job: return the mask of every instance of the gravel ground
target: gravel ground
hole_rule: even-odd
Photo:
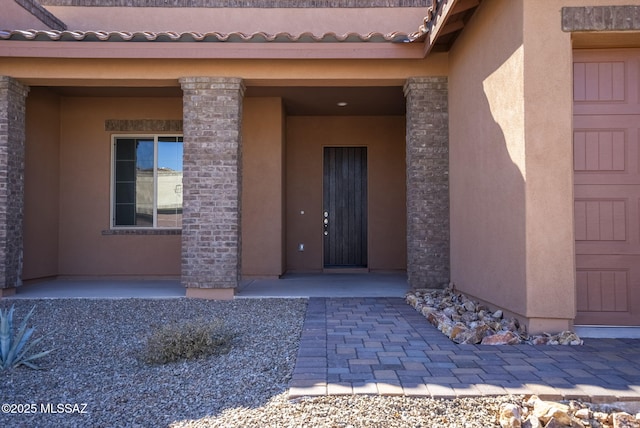
[[[2,403],[37,405],[38,414],[0,414],[0,427],[39,427],[124,427],[129,426],[162,427],[177,421],[215,415],[228,408],[262,406],[275,395],[285,392],[295,359],[306,306],[306,300],[240,300],[217,302],[193,299],[146,300],[142,299],[108,300],[69,300],[16,301],[16,325],[35,303],[36,309],[30,320],[36,328],[35,335],[55,330],[54,334],[41,343],[40,350],[55,347],[56,351],[39,361],[49,369],[37,371],[23,367],[1,372],[0,399]],[[227,327],[238,334],[231,352],[224,355],[158,366],[147,365],[138,358],[147,337],[155,327],[174,320],[207,318],[216,317],[224,319]],[[80,405],[86,404],[86,414],[42,414],[39,406],[46,403]],[[5,308],[14,302],[2,301],[0,307]]]
[[[497,419],[501,402],[520,403],[523,397],[468,398],[452,400],[402,397],[361,396],[332,396],[301,399],[294,402],[288,402],[286,392],[275,397],[264,406],[252,409],[233,409],[227,410],[217,417],[206,417],[199,420],[183,421],[173,426],[182,428],[221,427],[298,427],[321,428],[405,428],[409,427],[440,428],[476,428],[499,427]]]
[[[33,300],[0,301],[0,309],[16,304],[16,324],[36,305],[31,321],[36,328],[36,336],[45,332],[54,331],[36,350],[56,347],[56,351],[40,361],[47,370],[37,371],[22,367],[0,372],[0,403],[14,404],[13,409],[22,414],[0,413],[0,426],[5,427],[255,427],[479,427],[496,426],[497,409],[503,401],[519,402],[517,397],[447,400],[439,400],[402,397],[348,396],[323,397],[291,401],[287,400],[287,384],[294,366],[306,305],[306,300],[271,299],[218,302],[189,299],[147,300],[143,299],[101,300]],[[230,329],[238,334],[231,353],[161,366],[146,365],[138,357],[146,338],[154,328],[168,322],[187,319],[205,319],[209,317],[223,318]],[[46,408],[59,413],[43,413]],[[24,414],[26,410],[35,410],[34,414]]]

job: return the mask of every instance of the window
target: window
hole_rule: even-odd
[[[115,136],[113,141],[112,204],[112,227],[139,228],[182,228],[182,212],[183,140],[182,136]]]

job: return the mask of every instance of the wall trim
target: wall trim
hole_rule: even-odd
[[[102,231],[102,236],[123,235],[182,235],[182,229],[107,229]]]
[[[627,5],[625,6],[601,6],[579,7],[562,7],[562,31],[567,32],[594,31],[631,31],[640,30],[640,6]]]
[[[183,121],[170,119],[161,120],[157,119],[137,119],[133,120],[107,119],[105,122],[105,131],[110,132],[178,132],[182,133],[183,129]]]

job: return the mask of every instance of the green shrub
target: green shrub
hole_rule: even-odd
[[[230,351],[235,335],[226,329],[222,320],[195,320],[171,323],[154,330],[148,338],[141,358],[146,362],[152,364],[163,364],[185,359],[192,359],[205,356],[225,354]]]
[[[32,362],[47,355],[54,350],[49,350],[30,355],[27,354],[29,350],[43,339],[42,336],[28,343],[35,329],[34,327],[27,328],[27,323],[35,309],[35,305],[23,320],[15,334],[14,333],[13,325],[14,305],[12,305],[10,309],[6,311],[0,310],[0,369],[15,368],[22,365],[35,369],[41,369],[41,367]]]

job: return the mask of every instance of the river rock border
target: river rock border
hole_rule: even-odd
[[[456,291],[452,284],[444,289],[414,289],[406,294],[406,302],[419,312],[440,331],[454,342],[460,344],[505,345],[523,344],[542,345],[582,345],[583,341],[573,332],[565,331],[555,334],[529,335],[526,330],[526,326],[520,324],[516,318],[504,317],[502,310],[491,311],[488,307],[473,300]]]
[[[582,428],[586,427],[603,428],[640,428],[640,403],[635,402],[604,404],[586,403],[572,400],[567,402],[556,402],[541,400],[538,396],[533,395],[525,398],[521,405],[507,403],[501,404],[498,419],[501,428],[543,427],[548,428]]]

